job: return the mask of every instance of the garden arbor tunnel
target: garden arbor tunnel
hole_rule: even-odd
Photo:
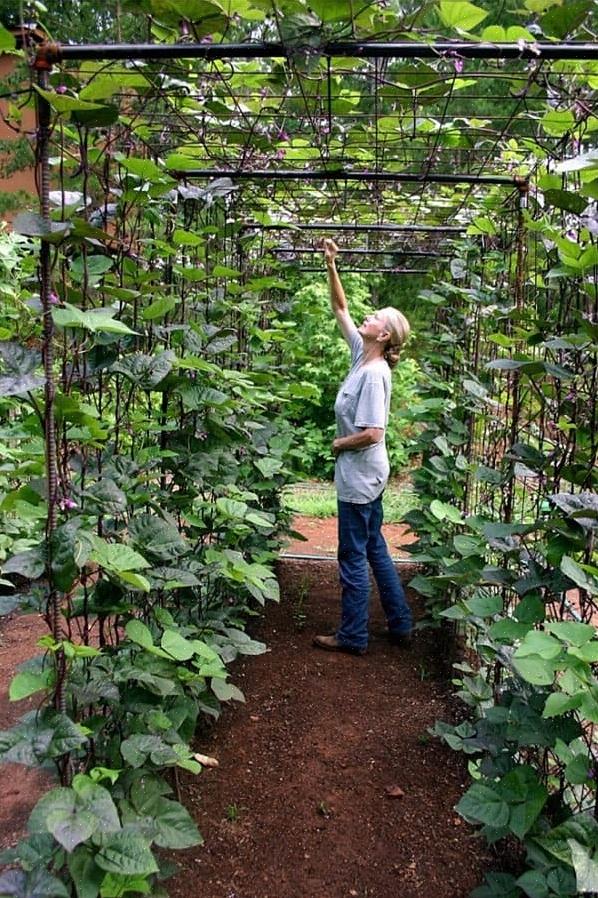
[[[198,264],[209,290],[223,286],[234,299],[252,270],[275,282],[286,266],[311,254],[322,235],[335,234],[353,269],[370,255],[373,264],[356,270],[399,275],[426,273],[409,259],[434,260],[436,278],[443,279],[443,260],[455,252],[456,240],[508,257],[500,288],[521,309],[530,280],[522,271],[530,240],[524,220],[531,190],[535,214],[548,202],[564,217],[573,209],[565,174],[549,173],[594,124],[591,101],[571,101],[572,83],[578,97],[591,81],[598,46],[563,42],[500,44],[339,41],[310,45],[248,42],[235,44],[43,45],[36,52],[39,182],[46,231],[75,237],[78,302],[96,304],[98,253],[91,249],[105,241],[105,251],[116,262],[103,282],[102,304],[123,303],[109,278],[123,281],[123,269],[142,262],[164,275],[164,306],[170,325],[176,320],[173,298],[178,291],[183,319],[189,314],[185,298],[200,281],[191,268]],[[52,298],[57,274],[51,239],[41,239],[41,298],[45,311],[46,431],[50,492],[50,533],[54,527],[61,488],[53,422]],[[83,174],[84,216],[69,224],[68,177]],[[521,414],[518,375],[513,373],[512,434],[519,432]],[[60,261],[63,283],[68,279],[73,255],[65,252]],[[159,254],[172,240],[183,261]],[[242,326],[230,344],[246,350]],[[134,303],[133,328],[146,313]],[[59,630],[58,599],[54,599],[54,629]],[[235,312],[219,324],[235,328]],[[535,263],[539,258],[537,230],[533,235]],[[511,515],[513,497],[501,497]],[[355,247],[356,234],[367,244]]]
[[[493,666],[479,690],[484,702],[514,679],[508,653],[547,608],[551,620],[590,623],[597,612],[591,525],[578,523],[595,496],[598,441],[596,342],[598,332],[595,116],[598,44],[533,41],[531,34],[514,43],[431,41],[324,40],[320,30],[289,34],[279,21],[280,41],[256,41],[260,28],[251,24],[242,43],[198,41],[142,45],[43,45],[36,51],[37,167],[42,215],[21,214],[15,228],[40,240],[39,271],[43,329],[15,352],[15,366],[26,366],[27,427],[37,426],[47,473],[45,550],[27,549],[27,570],[46,577],[53,673],[44,686],[57,714],[69,717],[68,748],[54,754],[66,785],[72,780],[74,755],[91,766],[80,724],[96,726],[93,761],[110,774],[151,762],[130,741],[148,733],[127,726],[147,722],[134,700],[144,688],[166,704],[176,683],[177,751],[166,740],[152,705],[150,744],[160,748],[152,775],[176,764],[197,773],[190,742],[197,715],[236,695],[221,667],[242,645],[233,611],[278,596],[272,569],[283,512],[279,496],[289,479],[298,410],[322,395],[301,369],[311,361],[310,337],[289,353],[301,276],[313,269],[323,235],[338,239],[341,271],[372,275],[400,305],[403,275],[422,277],[420,355],[424,375],[417,413],[421,505],[411,520],[430,541],[436,574],[414,584],[429,599],[432,613],[467,621],[504,613]],[[596,813],[594,705],[583,730],[585,772],[594,763],[594,783],[581,779],[571,801]],[[163,665],[165,676],[151,673],[127,694],[135,666],[125,668],[115,700],[113,671],[131,660]],[[561,515],[544,561],[535,532],[556,505]],[[189,671],[194,664],[212,684],[197,698]],[[570,763],[536,752],[537,770]],[[596,660],[583,646],[576,656],[577,669]],[[44,378],[34,374],[41,344]],[[218,650],[201,642],[210,630]]]

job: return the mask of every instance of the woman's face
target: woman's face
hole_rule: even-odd
[[[358,328],[359,332],[364,339],[369,339],[374,341],[389,333],[388,324],[385,315],[379,310],[365,316],[362,323]]]

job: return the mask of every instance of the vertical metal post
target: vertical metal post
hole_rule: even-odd
[[[57,525],[58,497],[58,470],[54,406],[55,400],[54,357],[53,348],[54,330],[51,299],[51,243],[42,237],[40,249],[40,295],[43,318],[43,361],[45,380],[44,432],[45,442],[48,511],[46,525],[46,568],[48,587],[47,620],[55,641],[61,640],[61,615],[60,598],[53,582],[52,567],[52,558],[54,535]],[[50,230],[49,201],[50,180],[49,159],[51,115],[50,105],[44,96],[37,95],[37,162],[41,217],[46,228]],[[67,706],[64,685],[65,661],[63,652],[56,652],[56,688],[54,702],[56,709],[64,713]],[[48,86],[49,66],[41,55],[36,61],[39,87],[45,90]]]
[[[518,185],[519,192],[518,201],[516,241],[516,261],[514,291],[515,305],[518,312],[522,309],[525,297],[524,283],[525,275],[526,247],[526,238],[527,234],[524,216],[528,203],[529,185],[527,181],[522,181]],[[511,376],[511,395],[512,399],[511,414],[510,437],[509,441],[511,447],[516,443],[519,432],[521,405],[521,394],[520,373],[517,369]],[[504,508],[504,519],[508,524],[512,521],[515,492],[514,485],[514,478],[510,479],[505,497]]]

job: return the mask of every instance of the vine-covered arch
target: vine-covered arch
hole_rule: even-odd
[[[72,887],[78,875],[90,878],[90,894],[152,881],[158,869],[151,846],[188,847],[199,838],[185,810],[163,796],[165,770],[200,770],[189,742],[199,713],[216,715],[222,702],[240,697],[225,667],[236,656],[263,648],[238,629],[250,605],[278,597],[272,566],[286,513],[280,496],[298,452],[294,439],[303,405],[321,402],[322,386],[309,380],[310,355],[322,349],[308,330],[300,352],[289,349],[304,312],[296,295],[322,235],[337,235],[345,270],[371,274],[400,301],[404,275],[422,278],[416,306],[422,385],[413,413],[421,506],[408,518],[420,536],[423,571],[413,584],[428,598],[431,619],[464,622],[479,662],[462,670],[461,695],[472,709],[472,721],[436,732],[475,758],[475,781],[459,807],[466,819],[483,824],[490,840],[513,834],[527,843],[530,868],[548,896],[589,888],[596,851],[596,643],[593,632],[598,591],[594,547],[596,509],[597,161],[595,148],[598,59],[590,4],[540,6],[527,0],[528,24],[485,24],[489,12],[470,3],[447,0],[413,9],[394,3],[313,0],[163,3],[147,0],[152,43],[139,45],[42,45],[32,56],[32,91],[38,110],[37,157],[42,213],[24,212],[14,226],[39,244],[39,298],[29,284],[2,347],[7,437],[32,454],[24,469],[11,459],[8,516],[22,503],[38,529],[4,562],[3,573],[39,581],[51,633],[43,644],[49,656],[16,677],[12,696],[44,695],[46,708],[1,738],[3,754],[31,763],[54,760],[65,785],[45,798],[36,820],[46,842],[28,846],[28,862]],[[535,893],[511,879],[486,895]],[[148,802],[156,823],[142,825]],[[78,811],[93,814],[81,829]]]

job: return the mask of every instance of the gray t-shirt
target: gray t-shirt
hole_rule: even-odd
[[[340,438],[370,427],[385,429],[388,423],[391,389],[391,373],[388,364],[382,359],[363,365],[363,340],[356,328],[348,337],[352,360],[351,369],[340,387],[335,401],[336,433]],[[343,451],[337,456],[335,470],[335,484],[339,501],[364,504],[375,500],[384,490],[389,474],[389,464],[384,438],[380,442],[364,449]]]

